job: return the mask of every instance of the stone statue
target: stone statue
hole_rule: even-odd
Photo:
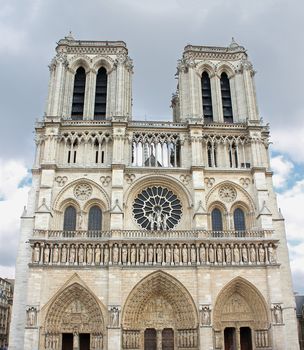
[[[191,263],[196,263],[196,249],[195,245],[191,245],[190,253],[191,259]]]
[[[167,264],[170,264],[171,262],[171,250],[170,245],[166,245],[165,254],[165,259],[167,260],[165,260]]]
[[[113,259],[113,264],[117,264],[119,260],[119,249],[117,245],[118,244],[114,244],[113,249],[112,247]]]
[[[84,250],[83,245],[80,245],[78,252],[78,257],[80,265],[82,263],[84,263]]]
[[[214,263],[215,261],[215,254],[214,249],[212,243],[209,247],[209,261],[210,263]]]
[[[32,327],[35,326],[36,326],[37,317],[36,316],[36,308],[32,307],[27,310],[27,322],[28,326]]]
[[[50,251],[49,245],[46,245],[44,249],[44,263],[49,263]]]
[[[59,255],[59,251],[58,246],[59,245],[55,244],[53,250],[53,263],[58,263]]]
[[[100,264],[101,260],[101,254],[100,245],[98,244],[95,249],[95,264]]]
[[[179,249],[177,245],[175,243],[173,253],[174,262],[175,264],[179,264],[180,260]]]
[[[223,259],[222,258],[222,249],[221,245],[218,245],[217,248],[217,261],[218,263],[222,263]]]
[[[247,249],[246,245],[242,245],[242,259],[244,263],[248,263],[248,256]]]
[[[260,263],[264,263],[265,261],[265,252],[264,248],[262,244],[260,244],[259,247],[259,261]]]
[[[188,252],[186,244],[184,244],[182,248],[182,259],[183,263],[188,263]]]
[[[281,305],[274,305],[273,309],[274,321],[277,324],[281,324],[282,322],[282,310]]]
[[[61,249],[61,262],[66,263],[67,261],[67,248],[65,244],[64,244]]]
[[[135,245],[132,245],[131,248],[130,256],[131,264],[135,264],[136,262],[136,249]]]
[[[269,263],[271,264],[275,264],[276,262],[276,258],[274,249],[272,244],[270,244],[268,248]]]
[[[154,222],[153,215],[151,212],[148,216],[148,219],[150,224],[151,230],[154,230]]]
[[[161,212],[160,211],[156,211],[156,221],[155,219],[156,223],[156,226],[157,230],[161,230],[162,222]]]
[[[40,245],[37,243],[36,243],[34,248],[33,257],[33,262],[35,263],[39,263],[40,259]]]
[[[110,318],[111,322],[111,326],[114,327],[118,327],[119,325],[119,309],[116,307],[112,307],[110,311],[111,312],[111,316]]]
[[[122,262],[123,264],[127,264],[128,252],[127,246],[125,245],[123,245],[122,248]]]
[[[151,245],[149,245],[148,250],[148,263],[151,264],[153,263],[153,246]]]
[[[72,246],[70,248],[69,262],[71,263],[75,263],[75,258],[76,252],[74,244],[72,244]]]
[[[142,264],[146,263],[145,262],[145,249],[143,245],[141,245],[139,251],[139,262]]]
[[[209,306],[203,306],[202,308],[201,317],[201,321],[202,325],[207,326],[211,325],[210,324],[210,311]]]
[[[79,219],[78,223],[79,221],[78,228],[80,230],[82,230],[83,226],[83,214],[81,210],[79,213]]]
[[[255,246],[252,244],[250,247],[250,259],[251,263],[255,263],[256,261],[256,255]]]
[[[156,255],[157,263],[162,263],[162,249],[161,245],[158,245],[156,251]]]
[[[90,244],[87,249],[87,264],[92,264],[93,256],[93,252],[92,247]]]
[[[200,261],[203,265],[206,261],[206,253],[204,245],[202,244],[200,247]]]
[[[73,335],[73,349],[78,349],[79,347],[79,334],[76,332],[74,332]]]
[[[235,244],[233,250],[234,258],[234,262],[237,264],[239,264],[240,260],[240,254],[239,250],[238,245]]]
[[[108,245],[105,245],[104,250],[104,263],[106,266],[109,262],[109,249]]]
[[[225,251],[226,258],[226,262],[227,264],[231,264],[232,260],[231,249],[229,245],[230,244],[226,244]]]

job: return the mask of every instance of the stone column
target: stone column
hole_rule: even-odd
[[[73,350],[79,350],[79,333],[75,332],[73,334]]]
[[[158,350],[162,350],[162,330],[157,330],[156,333],[157,331],[156,340],[157,345],[156,349]]]

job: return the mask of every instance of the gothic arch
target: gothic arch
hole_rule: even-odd
[[[217,76],[220,78],[222,73],[225,72],[227,75],[229,80],[230,79],[235,75],[235,69],[236,69],[232,64],[228,62],[223,62],[225,63],[218,63],[215,68]]]
[[[98,56],[98,57],[93,58],[92,65],[93,63],[93,69],[96,74],[98,72],[99,68],[104,67],[106,70],[108,75],[111,71],[112,71],[114,66],[114,62],[112,58],[108,56],[101,56],[103,57]]]
[[[245,190],[239,185],[231,181],[222,181],[212,188],[208,194],[206,196],[206,207],[208,208],[214,201],[218,200],[218,196],[216,192],[224,185],[228,185],[234,188],[237,192],[238,196],[235,201],[231,201],[230,205],[226,204],[227,210],[229,213],[231,209],[231,208],[236,202],[241,203],[242,201],[243,205],[244,206],[242,207],[247,206],[251,212],[255,212],[255,206],[253,201],[251,197],[247,191]]]
[[[244,325],[250,327],[255,330],[262,329],[269,329],[269,318],[267,306],[264,298],[255,286],[245,279],[240,277],[237,277],[224,286],[217,296],[213,314],[213,326],[216,331],[222,331],[226,327],[232,327]]]
[[[66,186],[59,192],[54,201],[53,207],[55,211],[60,211],[63,202],[69,198],[73,198],[74,196],[73,191],[73,187],[79,183],[87,183],[91,185],[93,190],[91,198],[98,198],[102,202],[105,209],[105,210],[109,210],[110,206],[110,200],[108,195],[104,189],[99,185],[95,182],[89,179],[85,178],[81,178],[72,182]],[[86,203],[86,201],[84,201],[84,206]]]
[[[156,326],[153,322],[163,322],[156,317],[153,320],[153,311],[156,312],[157,310],[153,309],[156,305],[163,305],[168,318],[164,317],[164,324],[158,326],[171,327],[177,329],[196,329],[198,325],[197,309],[191,296],[185,287],[177,279],[162,271],[157,271],[147,276],[136,285],[130,293],[125,303],[122,315],[122,326],[124,330],[133,329],[141,330],[145,327]],[[149,307],[152,308],[152,312],[147,315],[145,313]]]
[[[69,68],[72,73],[75,74],[78,68],[82,66],[85,70],[86,73],[88,73],[91,68],[91,60],[88,56],[84,55],[75,55],[77,56],[73,56],[69,63]]]
[[[208,61],[207,62],[203,62],[197,65],[199,66],[195,67],[198,74],[200,78],[202,74],[205,70],[208,74],[210,79],[215,73],[215,66],[212,62]]]

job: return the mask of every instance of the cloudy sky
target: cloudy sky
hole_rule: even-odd
[[[285,218],[295,291],[304,293],[304,217],[302,210],[304,203],[304,92],[303,83],[304,41],[303,0],[137,0],[0,0],[0,82],[1,127],[0,150],[0,277],[11,277],[14,273],[14,263],[18,240],[19,218],[25,204],[30,182],[30,171],[34,155],[33,129],[35,120],[43,116],[49,76],[48,65],[54,54],[56,42],[71,30],[76,39],[104,40],[123,40],[127,43],[130,55],[134,62],[133,93],[134,104],[133,111],[134,119],[171,119],[170,99],[176,85],[174,77],[177,62],[186,44],[228,46],[232,37],[246,48],[257,72],[256,79],[260,116],[271,125],[272,145],[272,168],[275,172],[274,181],[278,194],[279,205]]]

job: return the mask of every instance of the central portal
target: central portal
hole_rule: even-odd
[[[174,332],[172,328],[166,328],[161,331],[157,331],[153,328],[147,328],[144,333],[144,350],[174,350]]]

